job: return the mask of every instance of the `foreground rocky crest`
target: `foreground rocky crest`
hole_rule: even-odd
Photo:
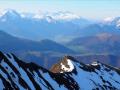
[[[0,53],[0,90],[4,89],[11,90],[15,89],[16,90],[27,90],[25,89],[32,90],[66,90],[64,89],[73,90],[119,90],[120,88],[120,69],[104,64],[103,64],[99,62],[95,62],[91,64],[87,65],[84,64],[79,62],[72,57],[70,56],[65,56],[60,62],[56,64],[50,69],[51,71],[45,69],[33,63],[27,63],[20,60],[14,55],[12,54],[3,54],[1,51]]]

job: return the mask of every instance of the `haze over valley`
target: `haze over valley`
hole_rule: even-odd
[[[4,52],[9,53],[8,52],[16,54],[19,58],[23,59],[27,62],[34,62],[38,64],[42,64],[43,66],[47,68],[51,66],[54,63],[62,56],[66,55],[70,55],[75,56],[77,59],[86,63],[90,63],[95,60],[97,61],[101,61],[105,63],[108,63],[115,66],[120,66],[120,61],[119,63],[120,55],[119,57],[120,49],[120,21],[119,23],[120,19],[119,17],[110,18],[106,18],[102,20],[88,19],[70,12],[66,12],[46,13],[48,14],[43,13],[39,14],[31,13],[19,13],[16,11],[11,9],[0,13],[0,20],[0,38],[2,42],[0,45],[1,46],[0,50]],[[89,56],[89,61],[88,59]]]

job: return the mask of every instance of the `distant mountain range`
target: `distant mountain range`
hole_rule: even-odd
[[[51,66],[51,65],[59,60],[57,59],[65,55],[72,55],[79,59],[78,60],[83,62],[86,63],[90,63],[96,60],[106,63],[108,63],[112,65],[117,66],[119,67],[120,65],[119,59],[120,59],[119,51],[119,46],[120,40],[119,36],[115,35],[107,34],[101,34],[93,37],[79,38],[74,39],[65,45],[62,45],[51,40],[47,40],[35,41],[24,39],[16,37],[2,31],[0,31],[0,42],[1,40],[0,46],[0,50],[6,53],[10,52],[15,54],[20,58],[27,62],[34,62],[47,68]],[[81,59],[82,57],[82,61]]]
[[[71,55],[76,56],[80,58],[82,55],[84,58],[88,58],[84,56],[87,55],[90,57],[96,57],[97,54],[97,60],[101,60],[101,55],[106,58],[106,61],[102,60],[104,63],[108,62],[113,65],[115,65],[119,67],[120,63],[119,61],[120,45],[120,17],[112,18],[106,18],[105,20],[99,21],[92,20],[88,19],[85,19],[79,16],[69,12],[61,12],[41,14],[41,12],[37,14],[27,13],[19,13],[13,10],[8,10],[1,14],[0,15],[0,39],[2,43],[0,43],[0,50],[4,52],[11,52],[16,54],[17,56],[26,61],[33,61],[40,64],[41,62],[46,68],[50,67],[53,63],[57,62],[58,58],[64,55]],[[92,58],[89,60],[92,61]],[[108,58],[105,57],[110,57]],[[114,61],[115,63],[112,62]]]
[[[57,43],[51,40],[47,40],[47,39],[39,41],[35,41],[19,38],[15,37],[8,34],[2,31],[0,31],[0,41],[4,41],[0,44],[1,46],[1,50],[5,51],[6,52],[22,51],[24,50],[25,51],[30,51],[34,50],[36,51],[47,52],[45,51],[49,52],[53,52],[68,53],[73,53],[73,51],[69,49],[64,46]],[[10,49],[11,48],[13,49]]]
[[[85,63],[89,63],[95,60],[102,61],[100,62],[108,63],[112,65],[120,67],[120,54],[119,56],[120,50],[120,35],[116,34],[106,33],[101,33],[103,34],[98,34],[93,36],[83,37],[79,37],[74,39],[67,43],[66,42],[66,46],[67,46],[71,49],[79,53],[80,54],[75,56],[79,59],[77,60],[79,60]]]
[[[35,62],[39,64],[43,64],[44,66],[45,61],[42,61],[45,60],[46,55],[47,56],[49,57],[51,55],[57,55],[66,54],[75,53],[74,51],[62,45],[50,40],[45,40],[47,39],[39,41],[35,41],[19,38],[15,37],[8,34],[2,31],[0,31],[0,42],[1,40],[0,47],[0,51],[2,51],[6,53],[10,52],[15,54],[21,58],[27,60],[25,61],[29,60]],[[46,61],[47,63],[48,61],[48,60]],[[52,64],[52,61],[51,62]]]
[[[92,36],[96,34],[103,33],[111,33],[120,34],[119,26],[120,22],[119,23],[120,18],[119,17],[112,19],[108,21],[104,20],[102,21],[98,21],[87,19],[85,19],[72,13],[68,12],[59,12],[51,14],[50,13],[44,14],[39,14],[23,13],[19,13],[13,10],[9,10],[0,15],[0,30],[2,30],[10,34],[15,36],[24,38],[38,41],[44,39],[48,39],[55,40],[59,42],[65,42],[70,40],[71,39],[81,36],[81,37],[85,36]]]
[[[63,38],[63,36],[66,36],[66,38],[71,36],[71,37],[76,34],[76,33],[80,31],[80,29],[85,27],[94,23],[94,21],[91,21],[80,17],[68,12],[61,12],[50,15],[48,14],[43,15],[41,18],[35,18],[35,16],[41,16],[41,14],[34,15],[29,16],[29,14],[20,14],[17,12],[13,10],[8,10],[3,14],[1,15],[0,20],[0,29],[5,31],[6,32],[16,36],[25,38],[33,40],[49,39],[53,39],[58,40],[59,38],[62,39],[61,41],[65,40],[61,38]]]
[[[19,14],[19,13],[13,10],[9,10],[7,11],[3,14],[1,15],[0,20],[0,29],[5,31],[6,32],[16,36],[25,38],[33,40],[50,39],[54,39],[64,36],[69,36],[75,34],[78,30],[78,28],[79,26],[84,27],[89,24],[92,23],[92,22],[81,18],[74,15],[72,17],[72,14],[68,13],[64,13],[54,14],[55,17],[60,19],[55,19],[53,16],[53,15],[45,15],[41,18],[35,18],[36,15],[35,15],[31,15],[31,17],[27,17],[30,15],[26,14],[22,15],[24,14]],[[37,16],[41,16],[39,15],[37,15]],[[60,17],[61,15],[61,19]],[[65,18],[62,18],[63,17]]]
[[[82,37],[76,38],[69,42],[69,44],[68,42],[66,46],[68,46],[79,52],[87,54],[91,53],[98,54],[106,54],[119,55],[120,51],[120,35],[116,34],[112,33],[114,34],[108,33],[103,33],[101,34],[102,33],[92,36],[86,37]]]
[[[42,67],[31,62],[32,63],[26,63],[18,59],[15,55],[11,54],[3,54],[1,51],[0,53],[0,89],[2,90],[6,89],[5,90],[28,90],[119,90],[120,88],[120,69],[115,67],[98,62],[94,62],[91,64],[89,64],[87,65],[77,61],[77,60],[70,56],[67,56],[63,58],[60,62],[54,65],[50,71]]]

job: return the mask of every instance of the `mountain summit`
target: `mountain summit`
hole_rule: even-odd
[[[3,15],[1,17],[2,21],[3,19],[6,20],[11,20],[20,19],[21,17],[21,15],[17,12],[14,10],[7,10],[5,11],[4,11]]]
[[[72,57],[68,56],[64,56],[66,57],[62,58],[62,60],[58,63],[52,66],[52,68],[50,70],[54,73],[58,73],[71,72],[74,68],[74,66],[72,62],[71,58],[74,59]]]
[[[67,56],[62,59],[58,65],[60,65],[61,70],[59,73],[58,71],[54,73],[52,70],[52,72],[41,67],[33,63],[26,63],[18,59],[15,55],[11,54],[3,54],[1,51],[0,54],[0,90],[27,90],[67,90],[65,89],[70,90],[120,90],[120,69],[98,62],[91,63],[93,64],[86,65],[77,61],[72,57],[71,56]]]

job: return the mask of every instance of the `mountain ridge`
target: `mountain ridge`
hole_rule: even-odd
[[[38,89],[41,90],[61,90],[65,89],[72,90],[94,90],[92,89],[99,90],[119,90],[120,88],[120,69],[116,68],[103,64],[99,62],[95,62],[89,65],[84,64],[75,60],[71,60],[72,64],[74,65],[74,69],[73,70],[69,72],[65,71],[62,73],[53,73],[33,63],[26,63],[18,59],[15,55],[11,54],[3,54],[1,51],[0,53],[0,89],[14,89],[27,90],[25,89],[34,90]],[[65,58],[68,59],[72,59],[74,58],[69,56]],[[87,86],[84,85],[87,84]],[[107,74],[107,78],[106,76]]]
[[[36,41],[20,38],[16,37],[2,31],[0,31],[0,41],[3,43],[0,43],[0,51],[7,53],[9,53],[10,52],[15,54],[22,59],[24,59],[29,62],[30,61],[34,61],[36,63],[43,63],[43,66],[45,62],[44,59],[47,55],[48,56],[56,54],[74,53],[74,51],[66,47],[65,46],[58,43],[54,41],[46,39],[40,41]],[[48,59],[45,61],[48,62]]]

